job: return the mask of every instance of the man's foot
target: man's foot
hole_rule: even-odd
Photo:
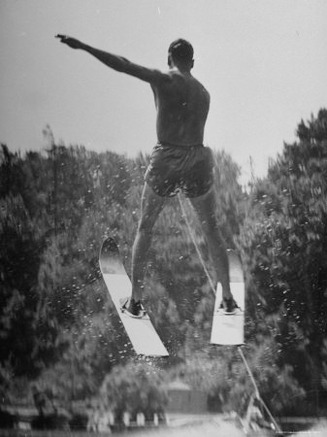
[[[224,310],[222,311],[227,315],[232,315],[236,314],[236,313],[239,308],[235,300],[234,301],[233,297],[227,299],[225,298],[224,297],[220,305],[220,310]]]
[[[139,301],[136,302],[133,298],[129,297],[123,299],[121,299],[120,304],[121,310],[127,315],[134,318],[143,318],[147,317],[147,314],[141,302]]]

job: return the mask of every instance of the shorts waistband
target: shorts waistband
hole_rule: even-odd
[[[188,145],[184,145],[168,143],[169,142],[158,141],[157,144],[157,146],[170,147],[183,149],[192,148],[204,147],[204,145],[200,143],[201,144]]]

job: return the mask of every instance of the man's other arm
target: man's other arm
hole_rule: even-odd
[[[123,57],[106,52],[92,47],[74,38],[69,37],[64,35],[57,35],[56,37],[63,43],[74,49],[79,49],[83,50],[92,55],[97,59],[109,67],[115,70],[115,71],[122,72],[140,79],[147,82],[152,83],[156,82],[169,77],[167,74],[163,73],[158,70],[154,69],[150,69],[136,64]]]

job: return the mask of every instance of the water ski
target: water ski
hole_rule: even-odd
[[[216,295],[210,343],[214,344],[223,345],[240,345],[244,343],[244,320],[245,298],[245,289],[242,265],[239,257],[233,251],[229,250],[228,253],[229,265],[230,283],[231,291],[236,302],[239,307],[234,315],[226,314],[220,307],[222,299],[222,288],[220,283],[218,283]]]
[[[103,243],[101,248],[99,260],[100,267],[107,289],[136,353],[140,355],[151,356],[167,356],[169,355],[166,349],[154,328],[148,315],[139,319],[133,318],[125,314],[121,308],[121,300],[131,295],[132,285],[120,257],[118,248],[115,242],[112,238],[107,238]]]

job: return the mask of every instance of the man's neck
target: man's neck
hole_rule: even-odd
[[[175,71],[180,73],[186,76],[192,76],[190,68],[183,65],[175,65],[170,67],[170,71]]]

